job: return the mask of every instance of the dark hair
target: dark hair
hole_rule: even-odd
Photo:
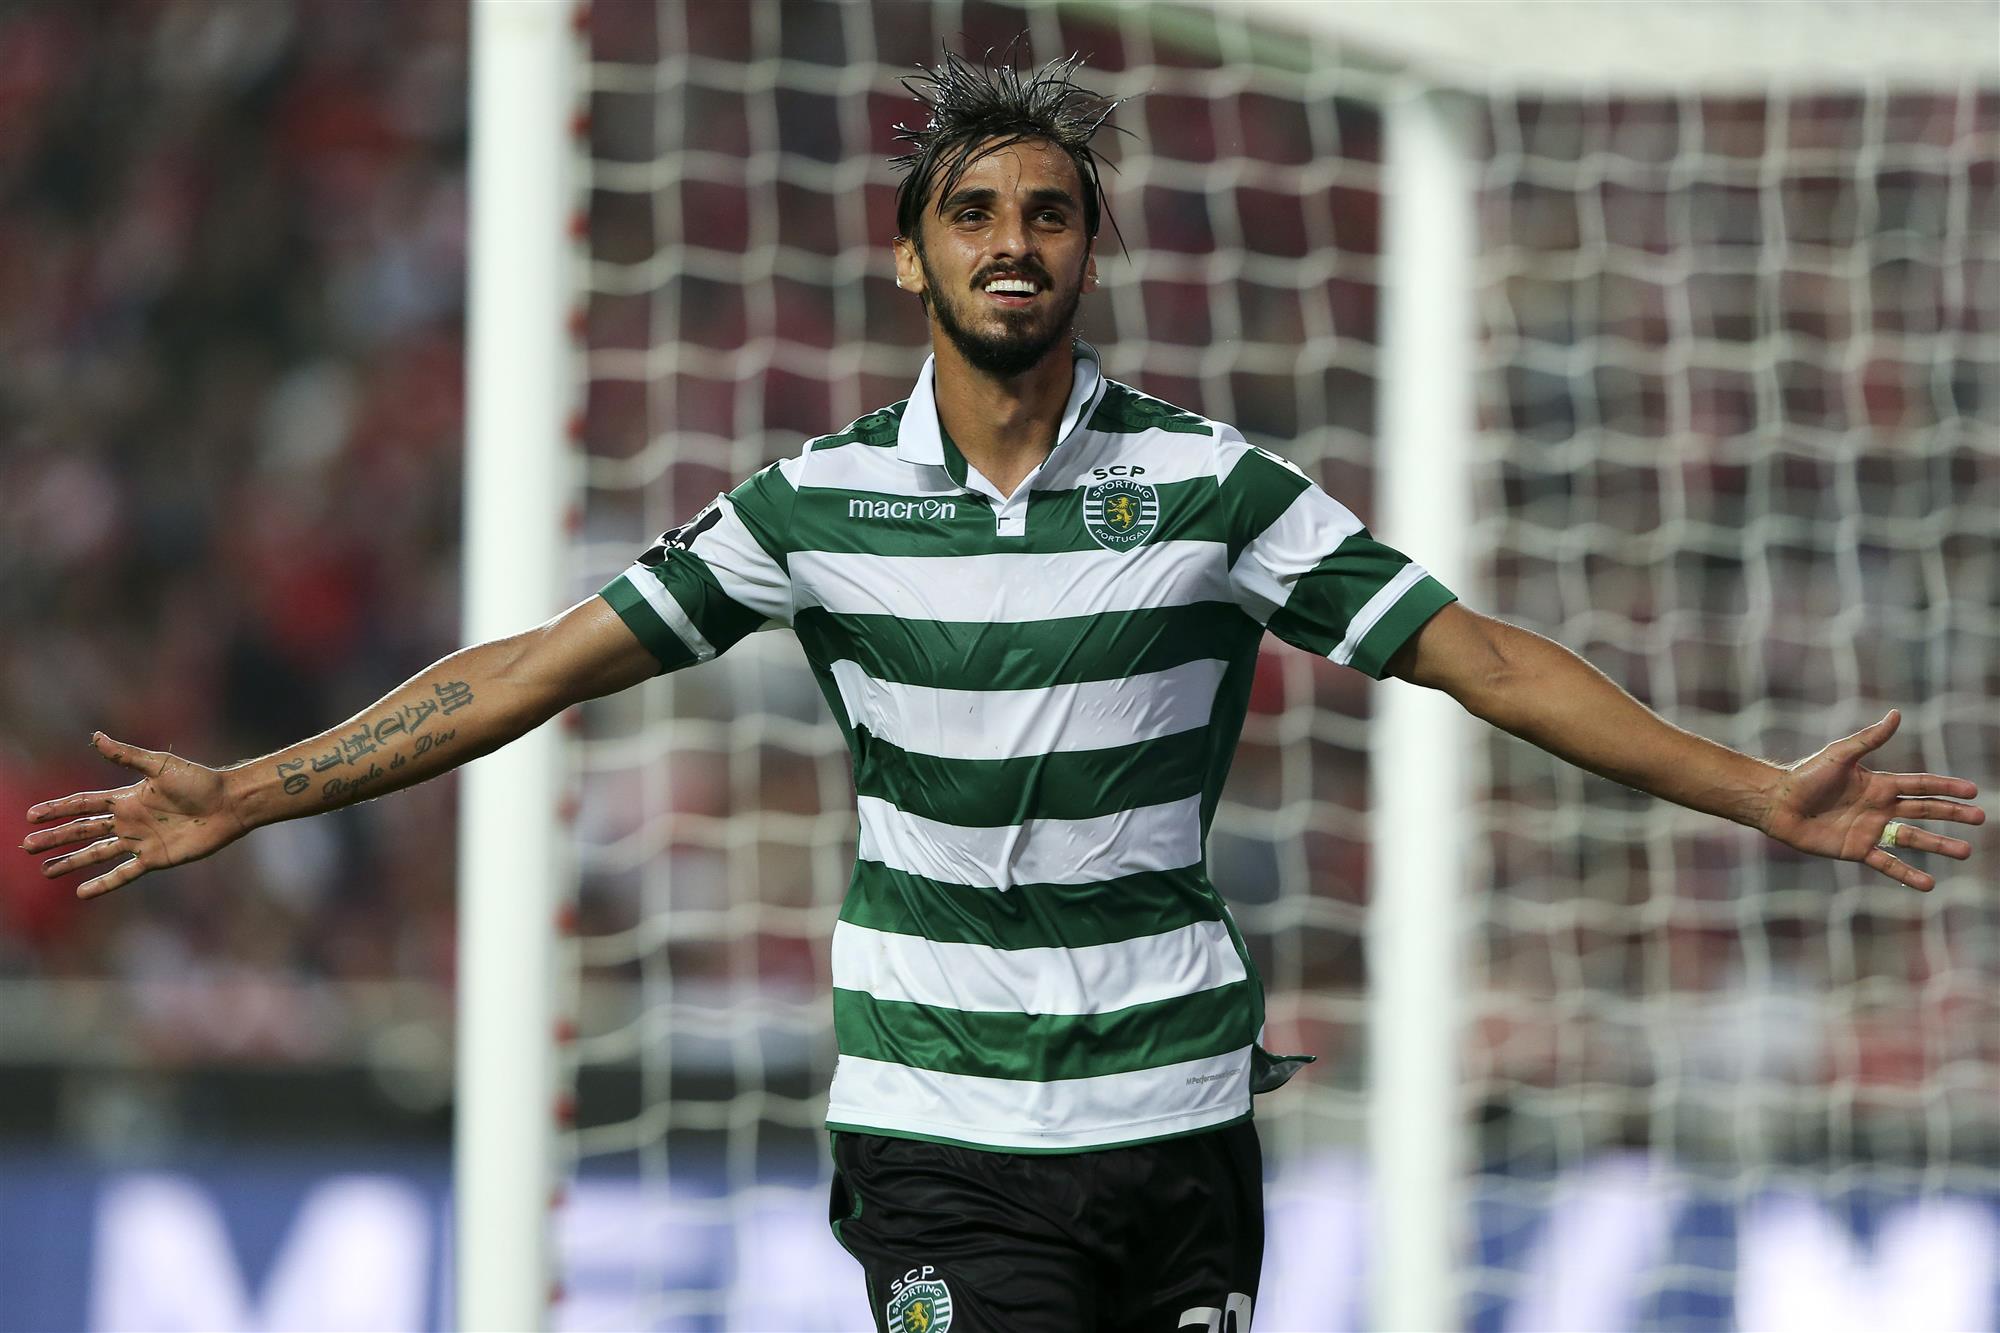
[[[905,174],[897,192],[897,225],[902,235],[918,242],[921,209],[932,197],[949,194],[970,167],[990,150],[1032,140],[1044,140],[1068,154],[1081,179],[1086,227],[1090,237],[1098,234],[1102,209],[1098,157],[1089,142],[1121,101],[1075,85],[1073,77],[1084,58],[1079,54],[1050,62],[1024,76],[1012,61],[1018,40],[998,66],[982,67],[947,49],[940,64],[902,82],[929,114],[922,128],[896,124],[896,140],[912,145],[912,150],[891,160]]]

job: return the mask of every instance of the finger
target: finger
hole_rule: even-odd
[[[1947,821],[1979,826],[1987,815],[1982,807],[1952,801],[1932,799],[1911,799],[1906,797],[1898,801],[1893,815],[1896,819],[1905,821],[1915,819]]]
[[[131,847],[119,838],[107,837],[74,851],[45,861],[41,873],[47,878],[54,878],[101,863],[130,851]]]
[[[168,758],[165,754],[116,741],[100,732],[92,735],[92,746],[105,758],[149,777],[157,777],[163,772]]]
[[[113,818],[110,814],[88,816],[58,827],[39,830],[29,835],[21,845],[22,850],[37,852],[106,836],[112,832]]]
[[[1972,849],[1970,843],[1963,840],[1938,834],[1907,824],[1902,824],[1897,837],[1897,851],[1915,851],[1942,855],[1961,860],[1969,859]]]
[[[1978,786],[1969,780],[1927,773],[1894,773],[1881,775],[1890,781],[1898,793],[1907,796],[1944,796],[1970,800],[1978,795]]]
[[[1864,863],[1894,881],[1912,889],[1927,892],[1936,884],[1934,877],[1902,861],[1884,849],[1878,847],[1870,850],[1864,858]]]
[[[1835,743],[1833,748],[1844,758],[1854,759],[1878,749],[1894,735],[1900,724],[1900,711],[1892,708],[1882,719]]]
[[[86,882],[78,887],[75,895],[80,899],[89,899],[111,892],[145,874],[148,868],[136,856],[120,864],[104,875]]]
[[[42,823],[83,814],[110,812],[113,798],[117,793],[116,789],[78,793],[39,804],[28,809],[26,816],[30,822]]]
[[[1896,820],[1886,821],[1882,831],[1878,833],[1876,846],[1892,852],[1915,851],[1945,855],[1960,860],[1968,859],[1972,850],[1970,843],[1961,839],[1940,834],[1905,821],[1914,818],[1952,818],[1951,814],[1937,812],[1926,807],[1946,806],[1952,810],[1967,809],[1948,802],[1922,801],[1908,801],[1898,804]],[[1975,816],[1962,822],[1979,823],[1984,813],[1973,808]],[[1881,838],[1893,828],[1894,835],[1885,845]]]

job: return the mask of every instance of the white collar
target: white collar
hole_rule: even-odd
[[[899,426],[895,453],[901,461],[932,466],[946,466],[943,432],[937,414],[934,389],[935,355],[926,359],[912,391]],[[1106,382],[1102,374],[1099,354],[1093,346],[1079,338],[1072,338],[1075,370],[1073,385],[1052,447],[1060,447],[1086,419],[1101,397]]]

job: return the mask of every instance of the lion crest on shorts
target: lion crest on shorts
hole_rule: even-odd
[[[903,1284],[885,1308],[888,1333],[947,1333],[952,1324],[952,1304],[948,1285],[942,1279],[925,1278]]]

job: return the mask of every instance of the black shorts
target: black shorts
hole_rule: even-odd
[[[1016,1154],[848,1132],[835,1133],[831,1219],[836,1238],[862,1263],[877,1329],[884,1333],[1178,1333],[1185,1329],[1248,1333],[1264,1243],[1261,1154],[1254,1126],[1244,1123],[1140,1146],[1061,1154]]]

